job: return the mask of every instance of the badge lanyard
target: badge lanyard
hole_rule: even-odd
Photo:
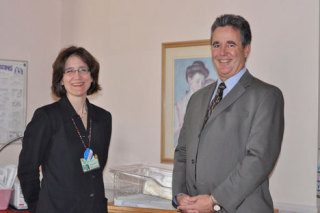
[[[87,147],[83,139],[83,138],[80,133],[79,129],[75,122],[73,118],[72,117],[72,121],[74,125],[74,126],[79,137],[81,142],[85,149],[84,155],[84,159],[87,160],[91,160],[92,156],[93,156],[93,152],[91,148],[90,150],[91,140],[91,133],[92,125],[92,121],[90,118],[90,123],[88,139],[88,145]]]
[[[85,149],[85,151],[83,155],[83,158],[80,158],[80,160],[83,172],[85,173],[91,171],[95,169],[99,169],[100,167],[100,166],[97,154],[93,155],[92,149],[90,149],[91,141],[91,136],[92,122],[91,118],[89,125],[90,125],[89,130],[88,141],[88,145],[87,147],[83,139],[83,138],[80,133],[79,129],[76,124],[73,118],[72,117],[72,121],[79,137]]]

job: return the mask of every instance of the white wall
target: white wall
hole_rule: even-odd
[[[10,32],[18,28],[25,36],[6,36],[0,33],[0,41],[5,51],[0,51],[0,58],[24,59],[29,61],[28,121],[35,107],[51,102],[49,86],[51,79],[50,67],[58,51],[62,47],[72,44],[84,46],[96,56],[101,64],[100,82],[104,90],[100,94],[92,98],[93,102],[111,111],[113,118],[113,133],[109,156],[108,166],[132,163],[146,163],[156,164],[160,162],[161,86],[161,42],[205,39],[209,37],[211,25],[216,16],[225,13],[235,13],[243,15],[251,24],[253,36],[252,51],[247,65],[251,72],[262,79],[280,87],[284,93],[286,124],[282,152],[275,170],[271,178],[271,192],[277,205],[296,204],[301,209],[305,206],[305,212],[315,212],[316,200],[316,175],[318,136],[319,76],[319,2],[315,0],[281,0],[260,1],[250,0],[203,0],[199,1],[185,0],[107,0],[29,1],[8,0],[0,2],[0,26],[5,26]],[[0,153],[0,162],[15,161],[16,155],[6,155]],[[12,14],[11,10],[18,10],[19,13]],[[12,27],[12,19],[17,20]],[[32,22],[33,30],[28,30]]]
[[[46,103],[52,102],[50,90],[51,82],[51,65],[60,47],[61,33],[61,5],[60,1],[42,0],[31,0],[25,1],[13,0],[0,0],[0,59],[23,60],[28,61],[27,96],[27,120],[30,120],[35,108]],[[17,165],[18,157],[21,147],[20,145],[11,145],[0,153],[0,165],[15,163]]]

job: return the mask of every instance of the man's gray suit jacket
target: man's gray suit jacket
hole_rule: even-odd
[[[229,92],[215,108],[205,125],[202,129],[205,114],[217,83],[212,84],[196,92],[191,98],[188,104],[183,125],[175,151],[173,177],[173,196],[182,193],[191,195],[212,194],[223,208],[221,212],[236,213],[273,213],[273,204],[269,189],[269,176],[275,165],[280,152],[284,128],[284,101],[281,91],[276,87],[259,80],[246,71],[234,88]]]

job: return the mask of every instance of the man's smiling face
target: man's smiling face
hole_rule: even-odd
[[[242,43],[240,31],[231,26],[227,26],[221,27],[216,28],[212,34],[212,40],[211,38],[212,43],[211,48],[212,58],[213,64],[214,64],[220,79],[224,81],[238,73],[245,65],[246,59],[250,52],[250,44],[243,46]]]

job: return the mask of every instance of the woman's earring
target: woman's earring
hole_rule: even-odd
[[[64,89],[64,85],[63,82],[60,82],[59,87],[63,90]]]

